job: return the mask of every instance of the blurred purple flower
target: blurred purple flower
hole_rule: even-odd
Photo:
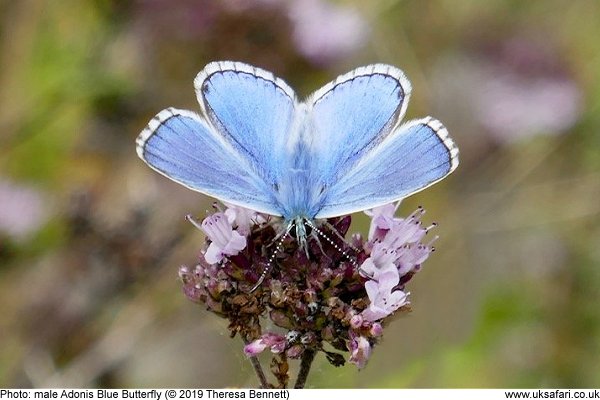
[[[369,33],[368,25],[355,10],[321,0],[289,1],[289,17],[293,24],[293,39],[299,52],[316,64],[325,65],[351,54],[365,43]]]
[[[581,93],[573,81],[558,77],[539,77],[535,78],[525,77],[503,71],[490,71],[494,77],[483,83],[481,89],[484,94],[476,103],[482,124],[496,139],[509,141],[536,134],[556,134],[564,132],[574,125],[578,119],[581,107]]]
[[[46,200],[41,192],[31,187],[4,180],[0,180],[0,232],[3,232],[16,241],[21,241],[25,240],[39,229],[48,220],[48,211]]]
[[[246,237],[242,235],[234,229],[232,224],[224,213],[218,212],[206,218],[202,223],[202,229],[211,242],[204,256],[206,260],[209,264],[214,264],[219,262],[227,255],[232,256],[237,254],[246,247]]]
[[[211,44],[215,44],[212,53],[219,51],[219,42],[234,42],[235,46],[226,48],[230,58],[233,51],[245,54],[257,48],[256,33],[258,26],[261,33],[259,37],[275,38],[263,42],[275,46],[274,50],[280,50],[272,57],[285,57],[291,48],[310,62],[320,66],[327,65],[352,54],[364,45],[369,35],[369,28],[367,23],[355,9],[324,0],[289,1],[283,0],[226,0],[218,2],[203,0],[183,0],[174,5],[167,0],[135,1],[138,26],[145,31],[144,36],[153,35],[159,40],[165,37],[181,40],[208,43],[204,47],[210,49]],[[269,49],[260,47],[261,40],[258,45],[264,58],[269,58]],[[208,54],[210,58],[216,54]]]
[[[495,141],[506,143],[536,135],[556,135],[568,131],[579,119],[582,107],[582,94],[580,88],[569,72],[569,68],[564,62],[565,58],[560,55],[551,42],[526,36],[520,36],[500,41],[481,44],[479,49],[444,61],[438,65],[436,75],[437,87],[435,99],[439,101],[439,107],[453,107],[445,113],[456,117],[457,130],[468,131],[480,131],[482,126]],[[465,121],[474,120],[477,126],[465,126]],[[455,98],[460,98],[464,100],[456,103]]]

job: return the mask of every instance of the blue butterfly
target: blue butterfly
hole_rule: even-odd
[[[286,83],[269,72],[243,63],[226,61],[209,63],[195,78],[194,84],[201,111],[200,115],[190,111],[168,108],[156,115],[137,138],[137,154],[153,169],[184,186],[226,202],[268,214],[283,217],[289,229],[295,224],[297,237],[301,243],[305,241],[305,224],[311,225],[314,220],[340,216],[394,202],[422,190],[444,178],[458,166],[458,149],[442,124],[436,119],[429,117],[401,124],[411,93],[411,84],[401,70],[389,65],[377,64],[358,68],[337,78],[301,101]]]

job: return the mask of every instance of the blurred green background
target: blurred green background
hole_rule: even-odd
[[[309,379],[308,387],[599,387],[600,381],[600,1],[384,0],[379,1],[181,0],[22,0],[0,2],[0,386],[141,387],[225,387],[257,385],[239,339],[229,340],[225,322],[184,298],[177,277],[178,265],[193,263],[203,242],[202,234],[182,219],[189,211],[201,217],[213,201],[171,182],[148,169],[135,155],[135,138],[152,116],[168,106],[198,110],[192,80],[208,61],[232,59],[260,66],[287,80],[303,97],[343,72],[373,62],[391,63],[403,69],[414,85],[408,118],[432,114],[443,121],[461,149],[461,164],[451,178],[403,202],[399,213],[407,215],[419,204],[428,209],[424,222],[439,222],[437,250],[410,284],[413,312],[392,322],[364,371],[351,365],[336,369],[319,356]],[[353,230],[366,232],[366,218],[357,216]]]

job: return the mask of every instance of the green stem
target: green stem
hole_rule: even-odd
[[[297,379],[294,388],[297,389],[301,389],[305,386],[308,374],[310,370],[311,366],[316,354],[316,350],[306,349],[303,354],[301,360],[301,364]]]

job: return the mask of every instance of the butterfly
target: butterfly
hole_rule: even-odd
[[[301,101],[284,81],[265,70],[239,62],[210,62],[195,78],[194,84],[201,114],[169,107],[157,114],[137,138],[137,153],[152,169],[189,188],[228,203],[283,218],[289,229],[295,225],[297,240],[306,243],[305,223],[311,225],[314,221],[349,214],[394,202],[422,190],[446,177],[458,166],[458,149],[441,122],[431,117],[401,123],[411,94],[411,84],[402,71],[390,65],[378,64],[361,67],[338,77]]]

